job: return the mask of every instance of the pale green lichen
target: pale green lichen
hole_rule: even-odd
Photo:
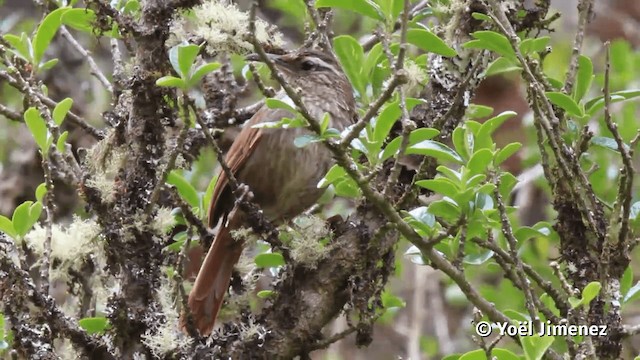
[[[153,231],[157,234],[161,235],[166,233],[173,228],[176,222],[173,214],[172,213],[172,209],[165,207],[160,207],[157,212],[152,221],[151,226]]]
[[[104,140],[100,141],[88,150],[85,162],[91,174],[91,176],[87,182],[86,185],[97,190],[100,194],[102,202],[111,203],[115,198],[115,185],[114,181],[119,171],[124,165],[126,161],[127,155],[126,151],[121,147],[113,147],[114,133],[112,132],[106,136]]]
[[[407,75],[408,82],[405,84],[403,86],[408,96],[415,96],[423,89],[426,84],[428,80],[428,76],[427,71],[412,60],[406,60],[404,64],[404,69]]]
[[[289,232],[290,236],[290,244],[289,242],[291,256],[295,262],[301,263],[310,268],[315,268],[318,262],[326,256],[330,248],[325,244],[329,238],[331,233],[325,221],[319,217],[307,215],[303,215],[296,218],[293,223],[293,226]]]
[[[98,239],[100,232],[100,227],[94,219],[84,220],[74,216],[73,222],[65,228],[57,224],[52,224],[51,251],[51,257],[60,261],[60,264],[50,271],[53,279],[65,280],[69,269],[74,268],[78,269],[87,257],[91,256],[100,264],[105,257],[103,245]],[[40,224],[36,224],[32,230],[25,236],[24,240],[29,247],[38,255],[43,255],[45,250],[45,244],[47,237],[46,228]]]
[[[185,351],[190,347],[193,340],[192,338],[184,336],[180,332],[179,319],[179,315],[176,309],[174,298],[171,286],[168,281],[163,281],[160,285],[157,291],[157,297],[160,308],[165,319],[165,322],[155,322],[156,326],[147,330],[142,336],[142,341],[149,349],[154,356],[158,358],[163,358],[170,353]]]
[[[253,51],[253,45],[247,40],[249,21],[249,14],[241,10],[234,4],[226,0],[208,0],[186,12],[182,12],[173,22],[171,31],[175,37],[174,42],[178,43],[192,39],[203,40],[206,44],[205,49],[207,53],[212,54],[225,53],[229,52],[243,54]],[[282,47],[283,41],[281,36],[263,20],[257,19],[255,23],[256,27],[256,38],[261,43],[277,47]]]

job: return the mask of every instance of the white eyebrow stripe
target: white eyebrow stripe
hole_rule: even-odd
[[[334,74],[339,75],[340,75],[340,73],[334,66],[329,64],[323,60],[319,58],[315,57],[310,57],[306,59],[316,62],[319,65],[323,67],[331,70]]]

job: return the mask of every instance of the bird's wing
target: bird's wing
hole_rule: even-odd
[[[282,109],[270,109],[265,105],[259,109],[256,113],[244,126],[227,153],[224,159],[232,174],[236,176],[246,161],[251,155],[260,141],[264,130],[252,127],[258,123],[269,122],[276,122],[285,117],[291,117],[290,112]],[[221,202],[229,201],[233,201],[233,196],[226,196],[224,200],[222,196],[230,191],[227,173],[221,169],[218,179],[214,187],[208,214],[209,222],[209,227],[214,227],[223,213],[231,210],[232,206]]]

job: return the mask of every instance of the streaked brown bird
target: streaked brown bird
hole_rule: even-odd
[[[255,128],[254,125],[267,122],[276,122],[285,117],[293,117],[291,113],[282,109],[273,109],[263,106],[244,126],[225,157],[226,163],[239,182],[248,185],[266,218],[277,224],[285,223],[313,205],[323,193],[323,189],[318,189],[317,184],[333,164],[333,157],[322,143],[313,143],[301,148],[294,146],[294,139],[302,135],[309,134],[310,130],[303,128],[277,129]],[[230,282],[233,269],[243,251],[243,244],[231,237],[230,232],[246,225],[246,216],[234,203],[234,196],[229,186],[227,175],[221,171],[213,192],[209,213],[209,227],[219,226],[218,231],[201,267],[189,296],[188,303],[197,328],[202,335],[210,334]],[[333,56],[316,50],[302,50],[288,54],[268,56],[291,87],[301,89],[303,103],[313,117],[321,120],[326,112],[330,115],[330,127],[341,131],[353,122],[355,105],[351,85]],[[276,98],[286,102],[291,100],[282,91]],[[249,56],[247,60],[257,60],[256,56]]]

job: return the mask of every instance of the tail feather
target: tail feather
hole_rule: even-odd
[[[242,245],[232,239],[230,232],[230,227],[221,226],[209,250],[201,267],[193,287],[189,295],[188,304],[197,329],[203,335],[207,335],[211,333],[218,313],[223,302],[224,296],[228,288],[232,274],[233,268],[238,261],[242,252]]]

